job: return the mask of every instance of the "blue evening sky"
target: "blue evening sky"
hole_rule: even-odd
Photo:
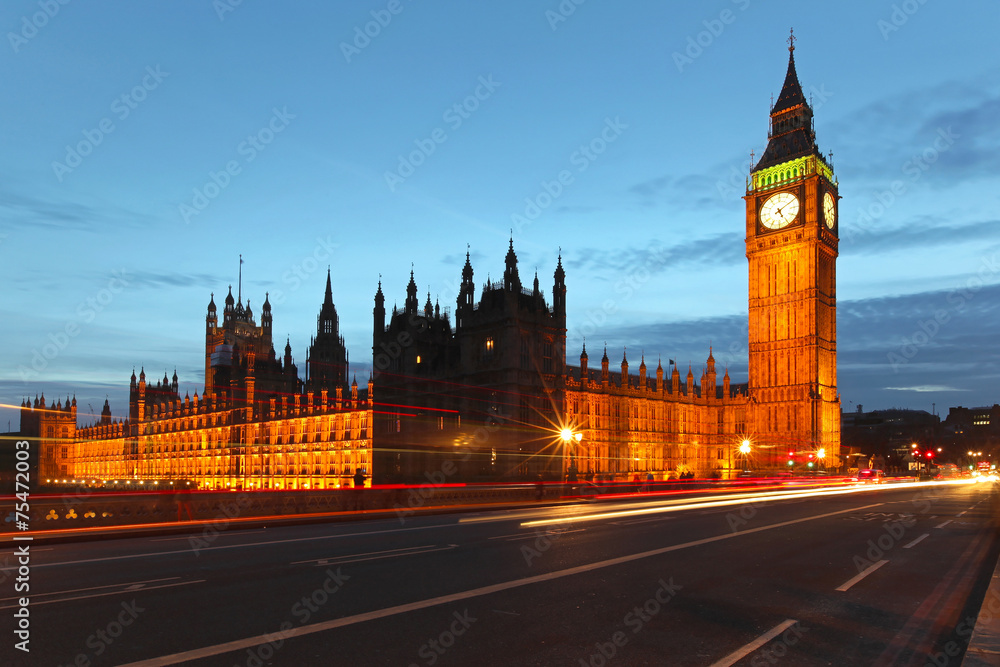
[[[736,383],[746,381],[747,268],[744,253],[744,184],[750,153],[765,148],[769,105],[785,77],[789,28],[795,26],[798,75],[815,108],[819,145],[832,153],[842,198],[838,273],[839,385],[845,410],[899,406],[927,409],[998,403],[1000,299],[1000,48],[996,39],[1000,5],[993,1],[846,0],[835,3],[747,0],[700,2],[521,0],[487,3],[392,0],[289,2],[188,0],[166,3],[7,0],[0,7],[0,72],[5,93],[0,100],[0,318],[0,403],[15,405],[44,391],[48,400],[76,394],[82,414],[109,398],[116,418],[126,414],[129,375],[143,367],[153,379],[177,370],[183,391],[203,391],[204,317],[211,292],[220,306],[244,256],[242,294],[256,314],[269,291],[279,354],[288,336],[301,373],[330,266],[335,300],[354,371],[363,383],[370,369],[373,298],[380,276],[388,304],[402,304],[412,265],[420,292],[452,309],[468,244],[477,282],[500,278],[511,229],[524,283],[536,272],[548,296],[560,247],[568,284],[568,357],[575,364],[585,335],[592,360],[606,344],[614,367],[627,347],[630,362],[675,359],[698,374],[711,346]],[[17,430],[16,409],[0,413]]]

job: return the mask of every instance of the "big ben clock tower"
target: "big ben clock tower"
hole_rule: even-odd
[[[840,404],[837,389],[836,358],[836,259],[838,255],[838,184],[830,161],[821,154],[815,140],[812,109],[803,94],[794,65],[794,36],[790,38],[788,71],[780,95],[772,107],[768,146],[750,174],[746,197],[746,253],[749,265],[749,421],[760,466],[789,468],[787,461],[793,460],[798,468],[811,461],[818,467],[837,468],[840,464]]]

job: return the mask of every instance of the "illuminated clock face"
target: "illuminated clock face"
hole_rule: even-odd
[[[835,200],[831,193],[827,192],[824,196],[823,204],[824,218],[826,224],[828,228],[833,229],[836,219],[836,211]]]
[[[760,210],[760,220],[763,226],[769,229],[780,229],[790,224],[796,219],[800,206],[798,198],[790,192],[782,192],[774,195],[767,199]]]

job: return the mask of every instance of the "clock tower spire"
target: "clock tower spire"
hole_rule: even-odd
[[[787,460],[799,465],[811,452],[823,467],[839,467],[840,437],[840,407],[836,378],[836,261],[838,254],[838,183],[831,163],[819,151],[813,125],[813,111],[803,94],[794,63],[795,34],[789,37],[789,62],[782,90],[771,109],[767,148],[751,172],[746,195],[746,251],[749,268],[749,366],[750,396],[749,417],[757,450],[766,453],[768,467],[789,468]]]

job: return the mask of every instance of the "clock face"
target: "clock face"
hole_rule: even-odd
[[[833,229],[836,221],[836,212],[835,199],[831,193],[827,192],[824,196],[823,203],[824,219],[828,228]]]
[[[799,211],[800,206],[798,198],[790,192],[780,192],[767,199],[761,208],[760,215],[761,224],[765,227],[773,230],[780,229],[794,222]]]

